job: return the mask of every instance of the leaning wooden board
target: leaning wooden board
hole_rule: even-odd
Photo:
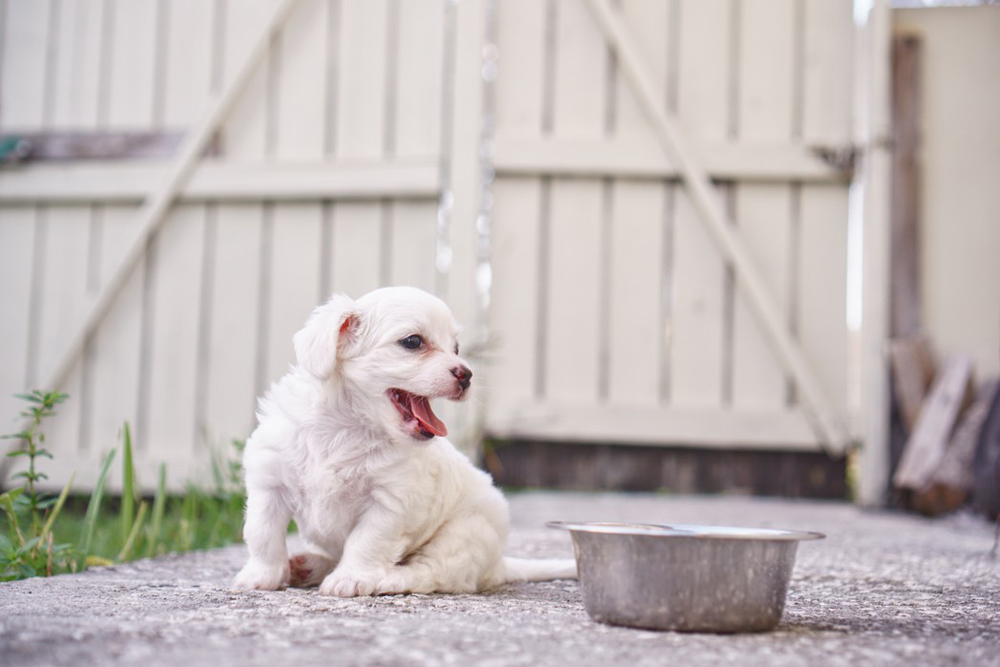
[[[919,491],[925,487],[945,453],[952,433],[962,410],[967,404],[971,387],[972,359],[966,356],[953,356],[945,360],[938,375],[907,444],[893,480],[894,486],[901,491]]]

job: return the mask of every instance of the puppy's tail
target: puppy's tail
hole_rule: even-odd
[[[506,572],[506,583],[547,581],[557,579],[577,579],[576,561],[572,559],[528,559],[505,557],[504,561]]]

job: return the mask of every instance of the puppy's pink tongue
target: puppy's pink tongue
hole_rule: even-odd
[[[445,424],[433,413],[428,397],[413,396],[410,406],[411,411],[423,428],[437,436],[447,436],[447,430]]]

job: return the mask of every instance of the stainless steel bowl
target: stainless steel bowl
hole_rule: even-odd
[[[680,524],[672,525],[550,522],[547,526],[571,531],[586,610],[594,620],[610,624],[660,630],[727,633],[768,631],[776,626],[781,618],[799,541],[824,538],[821,533]]]

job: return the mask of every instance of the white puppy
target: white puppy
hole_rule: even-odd
[[[344,597],[376,594],[480,591],[506,582],[575,577],[575,562],[503,558],[509,520],[507,503],[490,479],[445,439],[446,427],[431,409],[430,398],[465,399],[473,373],[458,355],[457,326],[444,302],[416,288],[395,287],[376,290],[355,301],[339,293],[316,309],[293,341],[298,363],[260,400],[257,428],[247,442],[244,460],[248,498],[244,535],[251,556],[234,583],[239,587],[272,590],[285,585],[320,584],[320,592]],[[292,516],[311,549],[288,560],[285,537]]]

